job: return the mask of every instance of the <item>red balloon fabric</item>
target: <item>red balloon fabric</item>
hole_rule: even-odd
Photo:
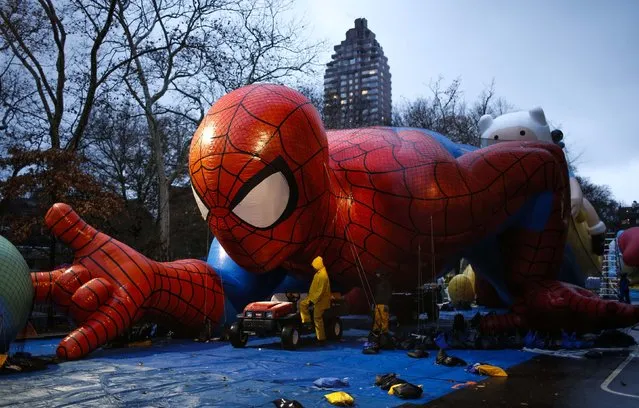
[[[223,312],[224,297],[221,282],[216,273],[203,261],[190,259],[171,262],[156,262],[87,224],[67,204],[57,203],[45,215],[45,224],[57,238],[64,242],[74,251],[75,257],[70,267],[49,272],[32,273],[32,280],[35,290],[35,302],[53,301],[59,308],[69,313],[79,326],[62,340],[57,349],[57,355],[64,359],[78,359],[126,332],[134,324],[142,318],[151,315],[159,316],[164,322],[173,322],[182,326],[201,327],[208,321],[214,324],[219,322]]]
[[[623,260],[626,265],[634,267],[639,267],[639,227],[633,227],[626,230],[619,236],[618,241],[619,247],[623,255]]]

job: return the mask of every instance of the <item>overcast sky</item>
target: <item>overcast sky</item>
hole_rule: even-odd
[[[498,95],[520,109],[541,106],[552,123],[563,130],[568,147],[575,154],[579,154],[578,173],[597,183],[610,186],[616,199],[629,203],[639,198],[639,138],[637,123],[639,116],[639,1],[633,0],[445,0],[297,0],[296,13],[305,14],[311,38],[326,39],[331,47],[341,42],[358,17],[365,17],[388,57],[392,78],[393,103],[427,94],[429,82],[442,76],[448,81],[461,76],[466,101],[472,102],[494,77]],[[322,60],[329,62],[331,53],[327,51]]]

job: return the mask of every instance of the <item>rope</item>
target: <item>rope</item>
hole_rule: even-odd
[[[375,307],[377,306],[374,299],[374,295],[367,277],[364,270],[363,266],[355,245],[348,229],[348,224],[343,214],[341,214],[341,219],[345,226],[345,235],[351,246],[351,252],[353,256],[358,274],[368,303],[373,305]],[[330,190],[334,191],[330,173],[325,162],[324,167],[329,182]],[[336,218],[339,214],[339,211],[336,211]]]
[[[435,254],[434,233],[434,227],[433,218],[431,214],[430,218],[431,224],[431,263],[432,281],[431,283],[435,284],[436,282]],[[433,318],[435,317],[436,299],[436,293],[433,293],[433,298],[431,304],[433,314]],[[437,317],[436,321],[437,329],[439,329],[439,318]],[[438,287],[435,285],[434,289]]]

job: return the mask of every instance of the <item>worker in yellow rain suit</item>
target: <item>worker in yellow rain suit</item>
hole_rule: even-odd
[[[389,330],[389,307],[392,296],[392,290],[388,272],[381,268],[376,271],[377,283],[374,296],[375,306],[373,331],[378,334],[387,334]]]
[[[316,271],[311,284],[307,298],[300,302],[300,311],[302,323],[307,325],[311,323],[311,318],[309,308],[312,304],[314,308],[313,315],[316,335],[319,342],[324,342],[326,338],[323,319],[323,312],[331,306],[331,289],[328,275],[322,259],[319,255],[312,262],[312,266]]]

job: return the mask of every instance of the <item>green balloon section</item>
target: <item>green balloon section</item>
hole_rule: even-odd
[[[17,248],[6,239],[0,235],[0,353],[8,351],[10,342],[14,340],[19,331],[26,325],[31,309],[34,292],[31,280],[29,268],[27,264]]]

